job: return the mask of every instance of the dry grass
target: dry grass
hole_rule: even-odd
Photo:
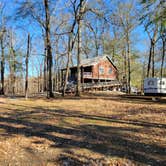
[[[0,165],[5,166],[11,165],[28,166],[37,166],[66,165],[102,165],[119,166],[124,165],[128,166],[143,165],[149,165],[162,166],[165,164],[166,146],[166,104],[153,102],[148,99],[135,98],[113,95],[96,94],[86,95],[81,98],[68,97],[64,99],[58,98],[53,100],[39,99],[33,99],[25,100],[21,98],[14,99],[6,98],[0,98]]]

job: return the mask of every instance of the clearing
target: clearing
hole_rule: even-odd
[[[149,98],[145,98],[110,94],[105,95],[101,93],[96,94],[86,95],[81,98],[69,97],[64,98],[58,97],[59,98],[49,100],[40,98],[31,98],[27,100],[20,98],[8,98],[6,97],[0,98],[0,165],[5,166],[11,165],[28,166],[43,166],[60,165],[79,166],[84,165],[95,166],[102,165],[123,166],[147,165],[162,166],[165,164],[166,148],[166,103],[165,98],[160,102],[151,101]]]

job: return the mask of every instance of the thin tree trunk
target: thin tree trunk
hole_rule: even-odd
[[[151,39],[151,42],[149,54],[148,64],[147,73],[147,77],[149,77],[150,73],[151,63],[152,55],[153,41]]]
[[[99,47],[98,43],[97,36],[94,31],[95,37],[95,44],[96,56],[97,58],[99,55]]]
[[[59,70],[57,70],[56,77],[56,91],[60,92],[59,91],[59,83],[60,85],[59,76]]]
[[[152,62],[152,76],[153,78],[155,73],[154,72],[154,65],[155,61],[154,56],[155,58],[155,52],[154,52],[156,40],[158,31],[158,27],[157,25],[154,31],[153,36],[154,37],[151,37],[149,32],[147,30],[148,35],[150,39],[150,45],[149,56],[148,65],[147,72],[147,76],[148,78],[150,74],[151,64]]]
[[[46,47],[47,49],[45,37],[44,38],[44,42],[45,46],[44,53],[45,57],[44,58],[44,69],[43,73],[44,71],[43,84],[43,89],[45,93],[47,90],[47,54]]]
[[[166,40],[164,39],[162,39],[162,45],[163,43],[162,50],[162,59],[160,72],[160,76],[162,79],[163,75],[163,69],[164,65],[165,51],[165,44]]]
[[[29,61],[30,47],[30,34],[28,34],[27,48],[26,61],[26,76],[25,80],[26,78],[25,83],[25,97],[27,100],[28,96],[28,65]]]
[[[141,93],[143,93],[144,86],[144,82],[145,76],[146,75],[145,72],[145,60],[142,66],[142,75],[141,88]]]
[[[112,52],[112,61],[114,64],[115,56],[115,47],[113,45]]]
[[[12,79],[11,77],[12,90],[12,94],[14,97],[15,93],[15,85],[16,77],[15,78],[16,65],[15,58],[16,54],[15,56],[15,51],[13,47],[13,45],[11,49],[12,51],[12,63],[11,61],[12,65],[12,68],[11,66],[12,70],[11,75]]]
[[[3,35],[1,38],[1,42],[0,40],[1,44],[0,42],[1,46],[1,83],[2,85],[1,90],[1,94],[4,95],[4,74],[5,70],[4,72],[5,68],[4,66],[5,66],[4,54],[4,50],[3,39]]]
[[[98,51],[99,53],[99,49],[97,41],[96,42],[95,46],[96,44],[96,57],[100,56],[99,55]]]
[[[37,82],[38,92],[36,93],[40,93],[40,73],[38,73]]]
[[[67,67],[66,72],[65,79],[63,87],[62,96],[65,96],[65,93],[68,79],[69,73],[69,69],[71,54],[71,35],[73,34],[69,34],[68,44],[68,48],[67,59]]]
[[[127,32],[127,55],[128,69],[128,92],[130,95],[131,91],[131,72],[130,59],[130,45],[129,36]]]
[[[155,63],[155,49],[154,51],[155,47],[155,44],[153,42],[152,49],[152,77],[154,77],[155,73],[155,65],[154,67]]]
[[[126,50],[124,46],[123,50],[122,54],[123,52],[124,62],[124,71],[125,81],[124,79],[125,83],[125,87],[127,91],[127,63]]]
[[[9,58],[9,62],[10,76],[10,81],[9,79],[10,83],[10,87],[9,90],[10,88],[10,92],[13,96],[15,92],[14,88],[15,84],[14,72],[15,64],[15,52],[13,46],[13,40],[12,42],[13,38],[12,37],[13,35],[11,30],[10,35],[10,46],[9,51],[10,49]]]
[[[42,70],[43,66],[41,64],[40,69],[40,92],[43,92],[43,88],[44,90],[43,85],[43,80],[42,82],[43,75]]]

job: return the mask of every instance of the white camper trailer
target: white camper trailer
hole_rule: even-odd
[[[144,81],[144,94],[147,95],[166,95],[166,78],[145,78]]]

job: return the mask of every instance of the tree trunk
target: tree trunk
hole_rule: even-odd
[[[47,90],[47,53],[46,49],[47,45],[46,47],[46,41],[44,36],[44,43],[45,47],[44,52],[45,57],[44,58],[44,69],[43,74],[44,72],[43,83],[43,91],[46,92]]]
[[[80,65],[81,61],[82,47],[82,29],[83,19],[84,9],[86,2],[86,0],[80,0],[80,8],[79,13],[77,17],[78,29],[78,46],[77,61],[77,81],[76,92],[76,96],[80,96],[81,94],[81,69]]]
[[[112,61],[114,64],[115,56],[115,47],[113,45],[112,50]]]
[[[46,40],[46,46],[48,65],[48,88],[47,86],[48,90],[47,88],[48,92],[48,96],[47,96],[48,98],[53,97],[52,84],[52,49],[51,45],[50,32],[50,15],[49,8],[49,4],[48,0],[44,0],[45,12],[45,20],[46,18],[45,22],[46,20],[45,24],[46,22],[45,26]]]
[[[144,84],[145,74],[146,76],[145,71],[145,60],[142,66],[142,75],[141,88],[141,94],[143,94],[144,88]]]
[[[16,68],[15,55],[16,57],[15,52],[15,51],[13,47],[13,45],[11,49],[12,51],[12,68],[11,66],[12,70],[11,75],[12,79],[11,77],[12,90],[12,94],[14,97],[15,93],[15,83],[16,79],[15,74]]]
[[[131,91],[131,72],[130,59],[130,44],[129,35],[127,32],[127,55],[128,69],[128,92],[130,95]]]
[[[41,64],[40,69],[40,92],[44,93],[43,92],[44,88],[43,87],[43,80],[42,82],[43,75],[42,70],[43,66]]]
[[[165,52],[165,44],[166,40],[164,39],[162,39],[162,45],[163,43],[162,50],[162,59],[160,72],[160,76],[162,79],[163,75],[163,68],[164,64]]]
[[[69,34],[68,44],[68,48],[67,59],[67,67],[66,72],[65,79],[63,87],[62,96],[65,96],[65,93],[68,79],[69,73],[69,69],[71,54],[71,35],[73,34]]]
[[[28,65],[29,61],[30,47],[30,34],[28,34],[27,47],[26,61],[26,76],[25,80],[26,78],[25,83],[25,97],[27,100],[28,96]]]
[[[151,39],[151,42],[149,54],[148,64],[147,73],[147,77],[149,77],[150,73],[151,64],[152,54],[153,45],[153,41]]]
[[[123,82],[126,90],[127,90],[127,60],[126,53],[126,49],[124,46],[122,53],[122,54],[124,58],[124,66],[123,70],[124,70]]]
[[[95,35],[95,44],[96,56],[97,58],[99,55],[99,46],[96,34]]]
[[[152,50],[152,76],[154,79],[155,72],[155,68],[154,63],[155,65],[155,45],[153,41]]]
[[[147,72],[147,76],[148,78],[150,74],[151,64],[152,61],[152,77],[154,77],[155,72],[154,71],[154,67],[155,61],[154,56],[155,58],[155,52],[154,52],[156,40],[158,31],[158,27],[157,25],[154,31],[153,36],[154,37],[150,37],[150,35],[148,31],[147,32],[149,36],[150,40],[150,47],[149,56],[148,65]]]
[[[0,42],[1,46],[1,86],[2,84],[1,90],[1,94],[4,95],[4,74],[5,70],[4,72],[5,68],[5,64],[4,55],[4,51],[3,38],[3,34],[0,41],[1,43]]]
[[[80,58],[81,59],[80,55],[81,57],[82,45],[81,35],[82,31],[81,30],[82,26],[82,22],[81,17],[78,21],[78,46],[77,61],[77,81],[76,92],[76,96],[80,96],[81,94],[80,90],[81,92],[81,74],[80,71],[81,73],[80,66],[80,60],[81,62]]]
[[[125,77],[127,80],[127,62],[126,51],[124,47],[124,69]]]

